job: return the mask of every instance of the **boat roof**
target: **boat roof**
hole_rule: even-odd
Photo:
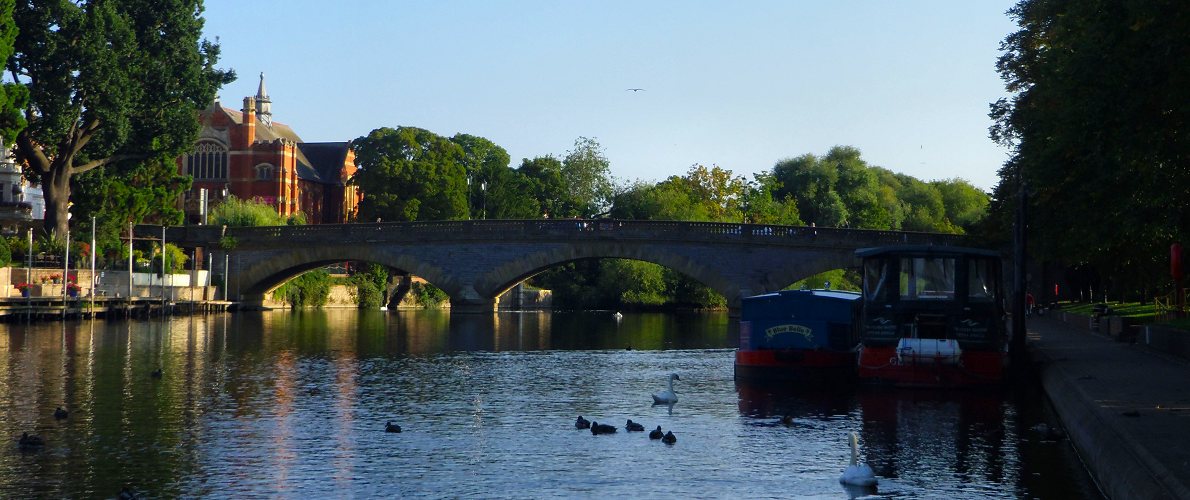
[[[990,257],[1001,257],[1000,253],[992,250],[967,247],[931,245],[895,245],[857,249],[855,255],[862,258],[886,255],[896,255],[900,254],[933,256],[956,255],[970,255]]]

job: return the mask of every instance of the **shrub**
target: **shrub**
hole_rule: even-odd
[[[416,301],[424,308],[437,307],[444,301],[448,299],[447,294],[440,289],[428,283],[415,282],[412,286],[411,291]]]
[[[331,279],[329,273],[322,269],[315,269],[290,280],[275,290],[272,295],[274,299],[288,303],[292,307],[321,307],[327,303],[331,286]]]

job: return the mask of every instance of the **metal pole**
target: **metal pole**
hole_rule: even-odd
[[[228,277],[230,273],[229,268],[229,253],[225,252],[224,282],[223,290],[224,294],[223,298],[225,302],[228,301]]]
[[[162,316],[165,316],[166,306],[166,286],[167,264],[166,241],[166,227],[163,223],[162,228],[161,248],[162,258],[161,292],[162,302]]]
[[[92,216],[92,230],[90,247],[91,253],[91,271],[89,293],[90,299],[90,311],[92,319],[94,318],[94,308],[96,277],[96,221],[96,216]]]
[[[28,245],[26,282],[27,286],[31,286],[32,282],[31,272],[33,259],[32,251],[33,247],[33,233],[32,228],[29,228],[27,232],[28,236]],[[27,321],[31,319],[31,291],[27,287],[28,293],[26,297],[26,313]]]
[[[1023,361],[1026,353],[1026,323],[1025,319],[1026,269],[1026,242],[1027,233],[1026,228],[1027,186],[1022,178],[1019,187],[1015,229],[1014,256],[1014,290],[1012,304],[1012,336],[1010,342],[1010,354],[1014,360]]]
[[[127,294],[129,312],[131,312],[131,306],[133,294],[133,263],[134,259],[133,254],[133,241],[134,237],[133,224],[130,220],[129,225],[129,240],[128,249],[129,253],[128,260],[128,296]]]
[[[63,283],[63,290],[62,294],[63,302],[62,317],[64,321],[66,316],[67,300],[67,294],[69,279],[69,266],[70,246],[71,238],[70,240],[69,224],[66,234],[66,242],[64,262]]]

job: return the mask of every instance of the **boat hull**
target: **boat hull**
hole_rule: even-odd
[[[910,360],[899,355],[895,346],[881,347],[865,347],[858,354],[858,377],[862,382],[907,387],[953,388],[998,385],[1003,382],[1007,357],[1004,351],[964,350],[956,359],[940,356],[935,359],[920,357]]]
[[[772,350],[737,351],[735,359],[735,376],[737,380],[772,382],[793,382],[836,383],[850,382],[854,380],[856,359],[854,352],[842,351],[787,349],[770,349]]]

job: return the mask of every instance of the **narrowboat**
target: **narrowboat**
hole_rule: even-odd
[[[747,297],[742,300],[740,326],[740,341],[735,360],[735,379],[764,382],[771,381],[841,382],[854,380],[855,368],[855,349],[859,342],[855,328],[860,293],[855,292],[828,290],[787,290],[779,292]]]
[[[863,286],[859,332],[861,345],[858,357],[858,376],[862,382],[886,383],[906,387],[962,387],[999,384],[1003,379],[1007,358],[1008,338],[1002,288],[1001,259],[998,253],[982,249],[942,246],[890,246],[857,250],[856,254],[862,261]]]

